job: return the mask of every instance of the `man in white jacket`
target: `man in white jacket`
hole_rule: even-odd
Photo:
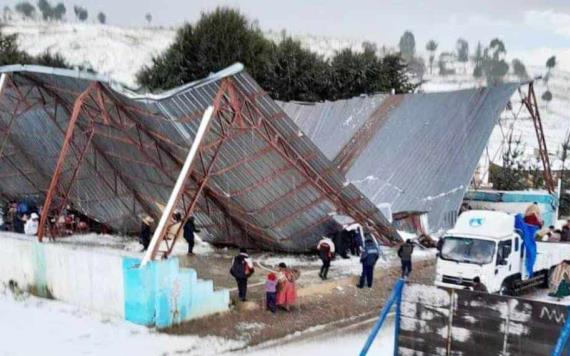
[[[39,223],[39,217],[37,213],[32,213],[30,217],[26,222],[24,228],[24,234],[29,235],[33,236],[37,235]]]

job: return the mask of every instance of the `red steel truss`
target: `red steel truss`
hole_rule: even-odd
[[[213,102],[215,127],[207,132],[208,138],[199,150],[196,164],[186,179],[185,189],[177,204],[184,213],[176,237],[186,222],[197,211],[210,215],[214,208],[223,213],[223,225],[217,228],[227,231],[227,236],[233,236],[232,227],[240,230],[243,235],[270,242],[274,239],[266,229],[278,229],[312,208],[328,200],[336,206],[337,213],[349,215],[371,230],[373,234],[388,244],[394,243],[383,237],[387,227],[371,224],[365,212],[358,209],[327,181],[331,169],[318,171],[309,163],[317,152],[299,152],[289,142],[292,138],[282,136],[275,125],[280,116],[264,114],[257,105],[261,94],[247,95],[238,89],[235,80],[230,77],[221,80],[218,91]],[[119,201],[130,213],[131,218],[141,211],[157,219],[161,211],[144,193],[135,188],[135,183],[145,182],[170,187],[176,180],[176,170],[182,167],[183,161],[173,149],[188,149],[141,123],[141,115],[155,119],[168,120],[162,115],[120,102],[106,87],[97,82],[92,82],[81,92],[38,81],[34,77],[18,74],[26,80],[17,83],[5,74],[6,90],[1,94],[10,101],[11,107],[0,110],[10,117],[9,123],[0,126],[0,159],[9,161],[10,157],[4,154],[5,147],[18,145],[9,138],[11,131],[18,118],[31,110],[42,111],[42,117],[54,127],[62,137],[55,167],[51,172],[43,171],[37,163],[42,157],[29,157],[29,163],[45,181],[45,186],[41,186],[29,176],[30,172],[18,171],[45,199],[42,207],[38,237],[39,241],[43,240],[52,219],[56,222],[70,200],[75,186],[82,178],[82,167],[89,166],[101,183],[116,197],[125,197]],[[259,207],[247,210],[227,197],[228,193],[220,190],[211,180],[234,171],[268,155],[279,156],[284,165],[244,186],[230,190],[229,197],[238,198],[279,178],[288,171],[295,171],[303,178],[287,191]],[[317,191],[318,195],[296,211],[286,214],[268,226],[259,226],[251,222],[251,214],[263,214],[288,201],[291,197],[309,187]],[[254,153],[220,166],[219,156],[224,147],[245,135],[252,135],[264,142]],[[159,171],[168,179],[164,182],[149,181],[118,168],[118,162],[129,162]],[[110,150],[97,142],[98,137],[136,149],[136,156]],[[163,237],[152,258],[164,257],[171,254],[177,239],[168,240]],[[284,239],[310,231],[330,218],[326,216],[302,226]],[[193,112],[179,119],[181,123],[196,120],[200,113]],[[84,198],[103,203],[109,196]],[[118,220],[124,216],[111,217]]]

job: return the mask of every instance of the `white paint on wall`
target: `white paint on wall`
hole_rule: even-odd
[[[124,318],[124,298],[122,268],[122,256],[110,255],[95,252],[85,249],[76,249],[65,246],[51,245],[45,245],[45,253],[48,289],[56,299],[71,303],[91,310],[95,310],[105,315]]]
[[[21,288],[31,288],[38,280],[38,276],[34,274],[35,270],[43,275],[39,280],[45,280],[48,289],[54,298],[80,306],[106,315],[124,318],[124,297],[122,267],[122,257],[118,255],[111,255],[100,252],[58,244],[40,243],[32,239],[13,238],[3,234],[0,238],[0,283],[7,283],[11,280],[16,281]],[[45,265],[41,265],[41,256],[43,254]]]

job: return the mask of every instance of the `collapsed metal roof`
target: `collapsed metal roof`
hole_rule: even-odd
[[[458,209],[492,131],[501,113],[520,84],[514,83],[491,87],[439,93],[394,95],[378,95],[321,103],[279,103],[285,111],[346,176],[349,181],[354,184],[375,204],[389,203],[393,212],[408,211],[428,211],[430,229],[434,231],[454,225]]]
[[[348,216],[368,227],[388,244],[400,238],[375,206],[351,184],[346,184],[343,176],[326,157],[244,70],[240,63],[207,78],[158,95],[139,95],[114,84],[103,77],[70,71],[34,66],[1,66],[2,82],[0,86],[0,180],[0,194],[7,199],[36,195],[42,199],[52,191],[54,198],[50,213],[57,215],[67,200],[83,213],[122,231],[137,231],[143,214],[158,217],[168,198],[198,128],[202,114],[209,105],[215,106],[215,117],[200,148],[200,160],[194,166],[183,198],[177,207],[184,212],[196,196],[194,216],[206,239],[216,243],[294,251],[303,251],[312,248],[321,235],[338,230],[337,216]]]

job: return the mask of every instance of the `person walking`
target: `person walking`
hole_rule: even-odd
[[[412,257],[414,246],[411,240],[407,239],[405,243],[401,245],[398,251],[398,255],[401,260],[402,278],[408,278],[412,270]]]
[[[38,214],[34,212],[33,214],[32,212],[30,218],[26,220],[24,228],[26,236],[27,235],[33,236],[37,235],[39,224],[39,218]]]
[[[276,301],[277,283],[277,278],[276,273],[272,272],[267,275],[265,286],[266,294],[266,309],[272,312],[272,313],[276,313]]]
[[[291,305],[295,304],[297,296],[296,281],[300,277],[300,273],[297,269],[288,268],[285,263],[281,262],[278,266],[278,272],[277,276],[278,281],[278,285],[276,297],[276,304],[285,310],[289,311]]]
[[[147,215],[143,218],[141,226],[141,230],[139,236],[139,241],[143,246],[143,250],[142,248],[141,252],[147,250],[151,240],[151,226],[154,222],[153,218]]]
[[[327,237],[322,237],[317,246],[318,253],[320,258],[322,262],[322,266],[319,275],[320,279],[326,280],[330,265],[335,252],[335,245],[331,239]]]
[[[238,294],[239,298],[242,302],[246,302],[247,286],[247,281],[250,276],[254,273],[253,263],[248,254],[245,248],[241,248],[239,254],[234,257],[230,271],[230,273],[236,280],[237,285],[238,289]]]
[[[379,257],[379,249],[377,244],[369,233],[365,233],[365,241],[363,250],[360,256],[360,261],[362,265],[362,271],[359,282],[357,286],[358,288],[362,288],[365,286],[365,282],[368,287],[371,288],[373,283],[373,274],[375,265]]]
[[[194,218],[192,215],[187,221],[184,226],[184,233],[183,238],[187,241],[188,245],[188,250],[187,254],[189,255],[193,255],[193,250],[195,242],[195,238],[194,233],[198,233],[201,231],[200,230],[196,228]]]

